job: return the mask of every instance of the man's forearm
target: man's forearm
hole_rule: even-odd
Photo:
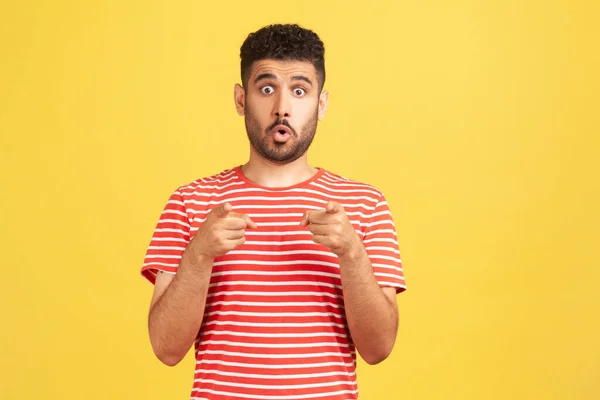
[[[210,264],[212,260],[205,259],[199,262],[204,265],[193,264],[186,251],[181,260],[177,273],[167,288],[150,310],[148,323],[150,340],[155,353],[163,363],[173,366],[180,362],[190,349],[198,333],[202,322],[211,272]]]
[[[384,360],[391,352],[396,338],[398,323],[398,313],[396,305],[385,294],[374,277],[371,263],[365,250],[362,246],[350,254],[339,258],[346,317],[352,338],[362,358],[369,364],[376,364]]]

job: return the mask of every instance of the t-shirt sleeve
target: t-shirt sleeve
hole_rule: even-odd
[[[177,189],[170,197],[158,221],[144,259],[144,261],[141,271],[142,276],[154,285],[158,271],[163,271],[167,273],[176,273],[180,260],[185,249],[190,240],[190,224],[181,193]]]
[[[374,274],[381,287],[391,287],[395,288],[397,293],[405,291],[407,287],[405,282],[403,268],[394,221],[385,197],[382,193],[368,221],[363,242],[373,268]]]

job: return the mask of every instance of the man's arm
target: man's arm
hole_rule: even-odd
[[[160,361],[169,366],[173,366],[179,363],[185,356],[193,344],[198,333],[202,322],[210,277],[212,260],[208,258],[198,261],[189,256],[189,252],[184,252],[177,274],[159,273],[157,276],[148,319],[150,341],[155,354]]]
[[[398,322],[398,313],[395,288],[381,288],[375,277],[370,259],[360,237],[356,233],[341,204],[330,200],[326,206],[325,210],[308,210],[303,216],[300,226],[308,226],[313,236],[313,241],[327,246],[338,258],[340,270],[346,317],[353,341],[362,358],[369,364],[376,364],[386,359],[393,349],[397,334]]]
[[[148,319],[148,326],[151,344],[156,356],[166,365],[173,366],[179,363],[187,353],[197,337],[203,318],[214,258],[224,254],[245,242],[245,229],[257,226],[247,215],[231,212],[232,206],[227,202],[212,210],[208,215],[204,223],[198,230],[184,251],[175,275],[161,273],[157,276]]]
[[[354,251],[346,255],[339,257],[346,318],[353,341],[362,358],[369,364],[376,364],[386,359],[393,349],[397,334],[398,324],[398,312],[395,288],[381,288],[375,278],[369,258],[360,241],[356,246]]]

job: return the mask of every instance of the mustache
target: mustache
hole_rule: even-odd
[[[266,131],[269,132],[273,129],[278,125],[283,125],[289,128],[293,135],[296,136],[297,136],[297,134],[293,127],[292,127],[286,119],[278,119],[272,124],[268,127]]]

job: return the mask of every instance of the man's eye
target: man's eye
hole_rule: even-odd
[[[305,93],[304,89],[299,88],[295,88],[297,89],[294,89],[294,94],[297,96],[301,96],[305,94]]]
[[[271,94],[274,90],[271,86],[265,86],[261,88],[262,93],[267,94]]]

